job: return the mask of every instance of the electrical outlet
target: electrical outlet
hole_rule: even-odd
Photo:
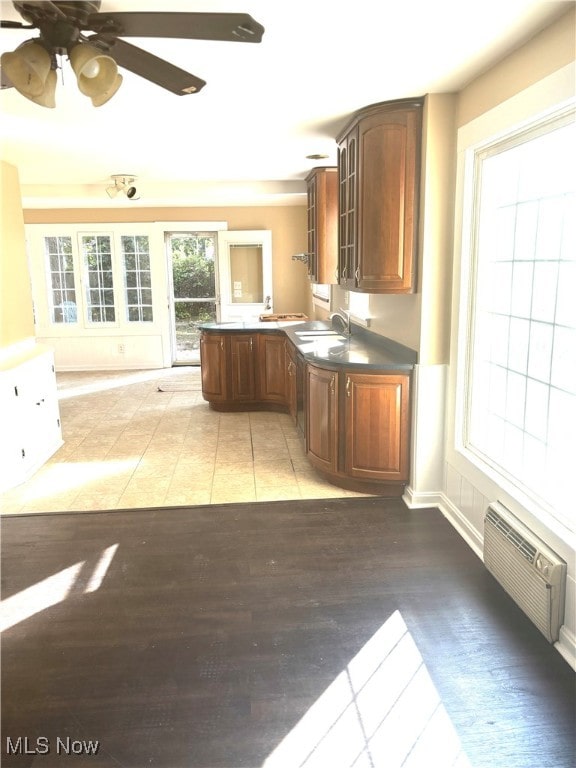
[[[118,344],[118,353],[123,354],[125,353],[125,345],[121,343],[122,344]]]
[[[349,293],[348,291],[344,291],[343,296],[343,308],[349,308]]]

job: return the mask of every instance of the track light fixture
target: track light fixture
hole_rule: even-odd
[[[76,76],[79,90],[90,98],[94,106],[102,106],[118,91],[123,79],[119,73],[116,62],[101,49],[87,43],[77,43],[66,49],[56,48],[49,49],[41,38],[26,41],[12,52],[3,53],[1,57],[1,66],[3,73],[19,93],[37,104],[50,108],[55,108],[55,91],[57,79],[56,71],[58,67],[57,55],[62,54],[67,51],[72,68]]]
[[[138,200],[137,191],[136,187],[133,185],[137,177],[126,174],[117,174],[110,176],[114,183],[106,188],[106,192],[110,198],[115,198],[120,193],[124,193],[129,200]]]

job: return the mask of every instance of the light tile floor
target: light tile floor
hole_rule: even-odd
[[[288,415],[267,412],[217,413],[202,399],[199,368],[190,367],[136,372],[89,372],[62,373],[57,376],[64,444],[32,478],[0,496],[0,508],[3,514],[60,511],[80,511],[311,498],[340,497],[363,495],[341,489],[326,482],[315,472],[306,458],[296,428]]]

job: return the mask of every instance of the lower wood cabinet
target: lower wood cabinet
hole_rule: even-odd
[[[200,340],[202,390],[204,399],[208,401],[213,409],[222,411],[256,409],[288,411],[287,394],[287,383],[286,338],[284,332],[272,333],[216,333],[203,331]]]
[[[202,390],[204,398],[211,403],[224,403],[228,398],[228,348],[227,339],[230,334],[202,333],[200,340],[200,347]]]
[[[343,373],[345,382],[344,411],[343,415],[344,429],[344,472],[351,477],[372,481],[389,481],[407,483],[409,476],[409,391],[410,379],[408,375]]]
[[[353,489],[369,488],[399,494],[409,479],[410,414],[410,376],[406,374],[359,373],[352,371],[332,371],[308,363],[306,377],[307,406],[306,450],[309,459],[315,467],[337,483]]]
[[[297,425],[298,415],[298,393],[297,370],[297,352],[294,345],[286,340],[285,349],[286,383],[286,397],[288,405],[288,409],[294,425]]]
[[[307,454],[313,464],[319,469],[333,473],[338,471],[338,373],[308,364],[306,368],[306,400],[307,404],[306,435],[306,448]]]
[[[286,354],[287,340],[284,334],[280,335],[270,334],[259,334],[258,343],[258,364],[257,369],[260,398],[268,402],[276,402],[286,406],[288,393],[288,376]]]
[[[392,372],[360,372],[356,369],[330,368],[306,362],[281,330],[275,333],[211,332],[203,331],[200,345],[203,396],[216,411],[275,410],[289,413],[304,437],[307,455],[312,465],[334,484],[350,489],[385,495],[400,495],[409,480],[410,433],[410,373]]]
[[[231,382],[231,399],[236,402],[243,401],[251,402],[257,399],[256,380],[256,361],[258,345],[258,337],[254,334],[229,334],[229,351]]]

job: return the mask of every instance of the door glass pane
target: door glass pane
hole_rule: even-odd
[[[230,248],[230,266],[232,303],[262,303],[264,298],[263,281],[263,257],[261,244],[232,244]]]
[[[216,239],[214,233],[193,233],[171,234],[169,238],[169,248],[172,267],[172,281],[173,293],[172,297],[173,347],[173,362],[178,363],[198,364],[200,360],[199,353],[199,334],[198,325],[203,322],[215,322],[217,317],[216,309],[215,262]]]

